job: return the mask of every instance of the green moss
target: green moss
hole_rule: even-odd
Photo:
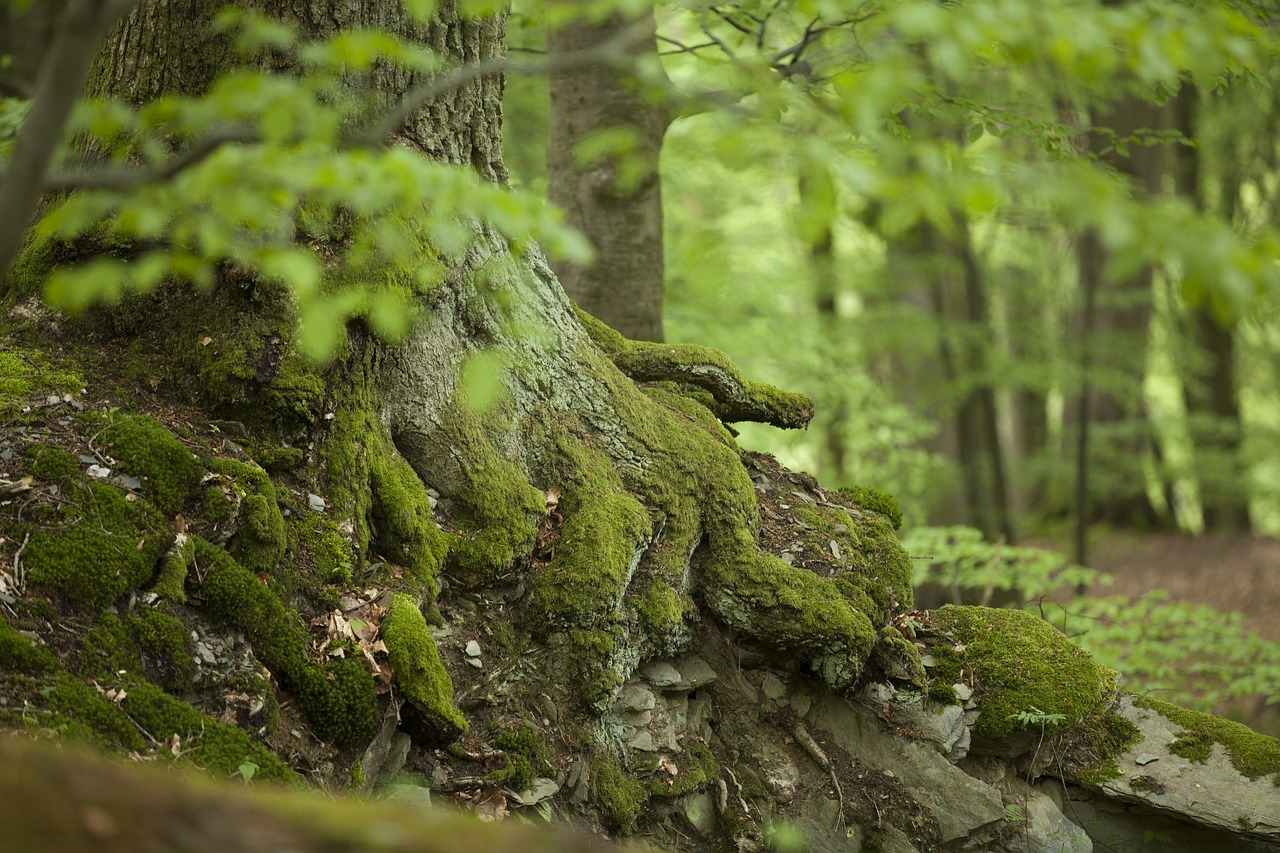
[[[350,768],[348,774],[348,788],[355,790],[362,790],[367,785],[367,778],[361,761],[356,761]]]
[[[839,488],[838,493],[850,499],[861,509],[873,511],[881,514],[887,518],[895,531],[901,527],[902,514],[898,503],[894,497],[875,488],[863,486]]]
[[[1191,761],[1203,762],[1210,757],[1212,744],[1219,744],[1224,748],[1234,767],[1244,776],[1253,779],[1275,774],[1275,784],[1280,787],[1280,740],[1256,732],[1241,724],[1216,716],[1187,709],[1149,697],[1134,697],[1134,704],[1164,716],[1184,730],[1169,747],[1172,752]]]
[[[219,525],[231,519],[235,511],[235,506],[233,502],[221,488],[215,485],[211,485],[205,489],[201,503],[201,509],[200,518],[214,525]]]
[[[496,784],[505,785],[518,793],[529,788],[537,772],[549,770],[548,756],[552,753],[544,738],[529,725],[525,724],[518,727],[502,729],[495,737],[494,745],[505,753],[506,762],[504,767],[488,775],[488,779]]]
[[[1087,715],[1105,707],[1116,695],[1116,673],[1094,662],[1091,656],[1046,622],[1022,610],[947,606],[933,612],[935,623],[952,637],[955,643],[942,643],[930,649],[939,665],[932,677],[956,679],[962,669],[972,673],[981,712],[974,731],[990,739],[1002,739],[1016,732],[1021,725],[1010,716],[1035,708],[1046,714],[1064,714],[1066,726],[1074,726]]]
[[[242,763],[249,762],[258,765],[254,778],[282,780],[294,776],[281,760],[265,747],[255,742],[242,730],[234,726],[217,722],[189,705],[168,695],[153,684],[129,684],[120,706],[137,724],[162,743],[171,744],[174,734],[180,739],[181,759],[225,777],[235,773]]]
[[[276,490],[266,472],[255,466],[225,458],[205,459],[206,468],[232,479],[234,490],[240,494],[240,517],[236,533],[230,544],[230,549],[240,563],[253,572],[269,573],[280,561],[286,551],[287,537],[284,519],[278,506]],[[206,505],[211,497],[206,493]]]
[[[449,549],[448,539],[432,519],[430,500],[425,487],[413,469],[388,442],[382,442],[381,452],[375,455],[370,464],[372,507],[372,517],[377,534],[377,545],[381,554],[404,567],[410,579],[421,589],[434,589],[434,581]]]
[[[643,505],[625,490],[606,455],[562,434],[558,439],[562,493],[559,508],[565,519],[551,564],[532,573],[532,602],[538,617],[549,626],[595,627],[612,620],[653,529]]]
[[[57,659],[49,649],[36,643],[10,626],[4,618],[0,616],[0,671],[19,672],[33,675],[54,670],[57,666]]]
[[[1116,758],[1143,739],[1141,733],[1131,721],[1121,715],[1106,711],[1092,713],[1084,718],[1076,727],[1076,735],[1067,740],[1062,762],[1072,768],[1077,778],[1086,783],[1099,784],[1122,776]]]
[[[256,654],[286,689],[295,693],[301,707],[321,737],[349,745],[371,737],[379,726],[375,684],[357,655],[330,661],[327,667],[309,662],[306,653],[309,637],[296,614],[284,607],[267,586],[223,550],[196,538],[196,560],[206,574],[201,588],[209,611],[225,623],[242,631],[251,639]]]
[[[407,595],[396,593],[382,622],[381,635],[388,649],[388,660],[395,675],[395,682],[415,713],[421,716],[422,730],[431,740],[447,743],[453,741],[467,730],[467,722],[453,704],[453,686],[417,603]]]
[[[60,672],[41,691],[49,709],[55,713],[55,719],[48,721],[74,738],[121,750],[141,753],[147,749],[148,743],[131,720],[94,688],[66,672]]]
[[[895,628],[891,626],[886,626],[880,630],[873,658],[885,675],[895,679],[907,681],[914,685],[921,687],[926,685],[927,677],[918,648]],[[954,699],[954,690],[947,684],[946,689],[950,691]]]
[[[53,362],[47,354],[36,347],[27,348],[8,337],[4,350],[0,348],[0,414],[10,416],[21,411],[26,399],[42,392],[54,391],[73,394],[84,386],[83,377],[77,372],[70,371]]]
[[[531,485],[521,470],[498,453],[488,433],[503,417],[497,408],[486,418],[455,404],[447,415],[441,438],[463,462],[467,481],[459,497],[464,505],[465,532],[450,545],[449,561],[456,574],[467,582],[476,583],[489,578],[531,555],[537,535],[538,524],[546,512],[546,496]]]
[[[153,419],[145,416],[129,416],[117,419],[103,431],[103,446],[117,461],[122,470],[141,477],[144,487],[144,493],[164,514],[173,515],[181,508],[187,496],[198,483],[203,472],[198,462],[188,449],[165,428]]]
[[[194,558],[195,548],[194,541],[185,534],[178,534],[173,544],[162,558],[159,572],[151,590],[164,601],[174,603],[186,603],[185,584],[188,570]]]
[[[60,594],[73,604],[91,611],[110,604],[126,592],[146,582],[172,538],[163,521],[146,501],[128,501],[118,488],[101,482],[75,483],[62,493],[67,502],[40,519],[40,526],[33,529],[24,557],[30,581],[37,586]]]
[[[698,790],[704,789],[720,777],[721,770],[718,762],[707,746],[695,740],[686,747],[684,757],[676,760],[679,772],[673,776],[663,772],[649,782],[649,793],[653,796],[680,796]]]
[[[352,545],[338,530],[334,521],[325,515],[312,512],[304,512],[300,514],[291,514],[286,521],[288,540],[289,563],[308,567],[313,578],[332,583],[336,582],[350,584],[352,568],[356,560]]]
[[[602,817],[607,825],[625,835],[629,835],[640,812],[648,801],[649,793],[645,787],[625,773],[613,758],[602,754],[597,754],[589,761],[591,802],[600,810]]]
[[[37,477],[46,480],[60,480],[77,476],[80,472],[80,464],[76,456],[59,448],[42,445],[35,445],[27,449],[26,455],[34,460],[30,471]]]
[[[711,393],[710,408],[719,419],[726,422],[756,421],[788,428],[804,427],[812,417],[813,403],[808,397],[747,379],[723,352],[705,346],[631,341],[579,308],[576,314],[594,343],[609,355],[624,374],[638,381],[689,383]]]
[[[268,446],[259,448],[253,452],[253,459],[266,470],[270,472],[283,473],[294,470],[301,466],[306,454],[299,448],[278,446]]]
[[[645,586],[636,603],[636,609],[642,629],[654,637],[660,637],[679,631],[684,625],[684,619],[692,608],[692,602],[669,586],[658,582],[651,582]]]
[[[194,664],[190,649],[189,633],[185,625],[175,617],[156,609],[147,609],[124,617],[124,624],[140,651],[148,677],[171,693],[180,694],[190,690],[194,671]]]

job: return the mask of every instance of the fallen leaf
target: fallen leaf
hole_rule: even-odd
[[[202,338],[200,342],[201,346],[207,346],[213,341],[212,337],[207,336]]]
[[[500,788],[491,787],[478,792],[473,802],[476,816],[481,822],[500,822],[507,816],[508,806],[506,796]]]
[[[546,509],[548,515],[557,508],[560,498],[560,490],[557,488],[552,488],[545,493]]]
[[[659,768],[673,776],[678,775],[678,767],[668,756],[663,756],[659,761]]]

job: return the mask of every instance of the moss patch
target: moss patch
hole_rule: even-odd
[[[413,598],[397,592],[382,622],[381,635],[388,649],[388,659],[401,692],[421,719],[420,731],[432,741],[447,743],[454,740],[467,730],[467,723],[453,703],[453,686],[422,614]]]
[[[239,497],[240,518],[236,533],[230,544],[230,550],[243,566],[255,572],[270,572],[284,556],[287,542],[285,523],[277,502],[276,490],[266,472],[255,466],[225,458],[211,458],[204,461],[207,468],[231,480],[233,492]],[[206,491],[205,500],[206,507],[213,499]]]
[[[201,590],[210,611],[225,623],[243,631],[252,641],[255,652],[285,688],[295,693],[301,707],[321,737],[343,744],[351,744],[372,737],[379,723],[375,684],[359,658],[354,655],[331,661],[327,667],[310,662],[305,655],[309,638],[297,615],[286,608],[261,580],[238,563],[226,552],[201,539],[196,539],[196,559],[206,574]]]
[[[102,482],[75,482],[63,492],[66,503],[42,512],[23,556],[31,583],[64,596],[71,603],[90,611],[100,609],[147,581],[172,538],[162,519],[145,501],[127,501],[119,488]]]
[[[432,519],[430,501],[425,487],[413,469],[390,445],[390,441],[383,441],[380,450],[370,462],[372,517],[377,533],[376,544],[382,554],[405,568],[409,579],[420,589],[434,590],[434,582],[449,549],[449,540]]]
[[[130,416],[115,419],[103,432],[104,447],[117,461],[122,470],[140,477],[143,482],[144,492],[157,508],[168,515],[173,515],[181,508],[186,498],[199,481],[203,472],[201,466],[191,452],[164,427],[153,419],[145,416]]]
[[[1280,787],[1280,740],[1260,734],[1241,724],[1216,716],[1187,709],[1149,697],[1134,697],[1134,705],[1157,712],[1185,730],[1169,748],[1173,753],[1192,761],[1203,762],[1209,758],[1212,744],[1217,743],[1224,747],[1234,767],[1251,780],[1276,773],[1275,783]]]
[[[4,618],[0,616],[0,670],[8,672],[19,672],[33,675],[54,670],[57,666],[57,660],[53,653],[11,627]]]
[[[895,531],[901,527],[902,515],[899,505],[895,498],[882,491],[871,487],[861,486],[838,488],[838,493],[849,499],[861,509],[868,510],[879,513],[887,519]]]
[[[31,471],[36,477],[46,480],[62,480],[77,476],[80,472],[80,463],[76,456],[60,448],[39,445],[35,445],[27,449],[26,454],[32,460]]]
[[[603,754],[596,754],[589,762],[591,802],[599,809],[607,825],[625,835],[629,835],[639,814],[649,800],[649,793],[646,788],[623,771],[614,758]]]
[[[1002,739],[1015,733],[1022,726],[1010,716],[1036,709],[1046,714],[1063,714],[1065,726],[1073,726],[1089,714],[1103,709],[1116,695],[1116,673],[1094,662],[1091,656],[1038,616],[1019,610],[946,606],[933,613],[934,622],[955,641],[931,648],[937,664],[931,676],[951,685],[960,679],[961,669],[973,674],[981,712],[974,730],[990,739]]]

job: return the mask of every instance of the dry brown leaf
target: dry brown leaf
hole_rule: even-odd
[[[493,786],[480,791],[473,800],[473,805],[477,818],[483,822],[499,822],[505,819],[508,809],[506,794],[499,788]]]
[[[659,768],[672,776],[678,775],[678,766],[668,756],[663,756],[659,761]]]
[[[557,508],[561,494],[559,488],[551,488],[545,493],[546,509],[546,513],[549,514]]]
[[[207,336],[202,338],[200,342],[201,346],[207,346],[213,341],[212,337]]]

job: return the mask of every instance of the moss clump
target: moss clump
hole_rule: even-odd
[[[140,651],[148,676],[171,693],[182,694],[190,689],[194,672],[194,663],[191,656],[188,630],[182,622],[173,616],[159,610],[147,609],[124,618],[125,626]]]
[[[0,616],[0,670],[8,672],[19,672],[33,675],[54,670],[58,666],[57,659],[49,649],[36,643],[10,626],[4,618]]]
[[[1003,739],[1019,731],[1020,725],[1012,716],[1035,708],[1047,715],[1060,714],[1065,717],[1064,724],[1071,727],[1091,713],[1102,709],[1116,697],[1116,673],[1094,662],[1091,656],[1042,619],[1026,611],[949,605],[934,612],[935,624],[953,638],[954,644],[938,644],[931,649],[937,664],[932,677],[943,679],[948,686],[958,680],[962,669],[973,674],[981,712],[974,731],[990,739]]]
[[[894,530],[900,529],[903,515],[895,498],[880,490],[865,486],[852,486],[838,489],[838,493],[853,501],[859,508],[876,512],[886,517],[891,524]]]
[[[813,403],[807,396],[749,380],[723,352],[705,346],[631,341],[581,309],[577,309],[578,318],[593,341],[610,356],[623,373],[638,381],[683,383],[697,386],[710,394],[709,407],[716,417],[725,422],[752,421],[767,423],[786,428],[804,427],[813,415]]]
[[[467,730],[467,722],[453,704],[453,686],[420,610],[413,598],[396,592],[382,623],[381,634],[388,650],[388,660],[395,674],[396,683],[414,711],[421,716],[425,735],[432,740],[448,743],[454,740]]]
[[[1063,754],[1063,764],[1072,768],[1075,775],[1080,781],[1090,784],[1099,784],[1122,776],[1116,758],[1142,739],[1140,731],[1129,719],[1107,711],[1089,715],[1076,726],[1074,735],[1068,735]]]
[[[225,458],[211,458],[204,461],[207,468],[232,480],[232,489],[240,495],[240,519],[237,531],[230,544],[230,549],[240,563],[251,571],[265,573],[274,568],[284,556],[287,540],[285,522],[278,506],[275,488],[265,471],[252,465]],[[210,496],[206,493],[206,505]]]
[[[377,534],[377,544],[382,554],[403,566],[411,580],[420,588],[434,589],[434,581],[449,549],[448,539],[432,519],[430,501],[424,485],[410,465],[387,442],[383,442],[381,449],[370,461],[372,517]]]
[[[666,773],[661,773],[649,783],[649,793],[653,796],[680,796],[694,791],[703,789],[720,777],[721,770],[719,763],[706,745],[695,741],[686,747],[684,759],[676,761],[679,771],[674,777]]]
[[[10,337],[6,342],[6,348],[0,351],[0,414],[11,415],[21,410],[24,400],[42,391],[76,392],[83,387],[83,377],[78,373],[64,370],[52,363],[47,355],[37,348],[22,348]]]
[[[919,650],[914,643],[908,640],[894,627],[888,626],[881,629],[873,655],[873,659],[886,676],[903,681],[907,681],[916,686],[922,687],[926,684],[927,678]],[[954,700],[954,689],[949,685],[945,685],[946,689]],[[929,695],[934,699],[932,691]],[[939,696],[945,695],[940,692]]]
[[[304,512],[300,514],[291,514],[286,520],[288,543],[289,563],[307,567],[312,578],[329,583],[349,584],[351,580],[351,571],[356,559],[352,545],[337,529],[337,525],[327,516],[312,512]]]
[[[66,672],[59,672],[41,692],[45,697],[48,708],[54,712],[54,718],[48,722],[53,727],[60,729],[75,739],[87,741],[100,746],[141,753],[148,749],[148,743],[131,720],[94,688]]]
[[[301,707],[321,737],[346,745],[371,737],[379,725],[374,681],[356,655],[334,660],[326,667],[310,662],[305,654],[309,637],[296,614],[284,607],[274,593],[253,574],[239,564],[225,551],[197,537],[195,558],[206,574],[201,590],[210,611],[222,621],[242,631],[251,639],[257,656],[272,671],[283,686],[297,695]]]
[[[560,435],[557,444],[563,462],[559,467],[563,484],[560,507],[565,519],[551,564],[535,572],[532,578],[533,607],[547,626],[592,628],[606,623],[614,616],[652,532],[651,522],[642,504],[626,491],[606,456],[575,439]]]
[[[122,470],[142,478],[146,496],[163,512],[171,516],[181,508],[187,496],[198,483],[203,472],[199,463],[189,450],[158,422],[146,416],[129,416],[116,420],[103,431],[104,447],[117,461]]]
[[[91,611],[104,607],[148,580],[172,537],[157,514],[146,501],[127,501],[119,489],[106,483],[77,483],[63,492],[68,502],[39,519],[41,527],[33,529],[24,557],[32,583],[60,594],[73,604]]]
[[[603,754],[597,754],[590,759],[589,768],[591,777],[590,794],[592,803],[599,809],[606,824],[625,835],[629,835],[640,812],[648,801],[649,793],[646,788],[623,771],[614,758]]]
[[[1185,730],[1169,747],[1172,752],[1191,761],[1203,762],[1210,757],[1212,744],[1217,743],[1225,749],[1234,767],[1244,776],[1253,779],[1275,774],[1275,784],[1280,787],[1280,740],[1256,732],[1242,724],[1212,715],[1187,709],[1149,697],[1133,697],[1136,706],[1154,711]]]
[[[447,419],[443,439],[468,463],[464,491],[458,495],[465,507],[466,531],[452,543],[448,558],[457,575],[467,582],[477,583],[530,556],[537,537],[538,524],[546,512],[546,496],[531,485],[521,470],[498,453],[487,431],[485,419],[456,404]],[[501,416],[495,413],[490,417],[495,420]]]
[[[537,771],[548,769],[548,757],[550,750],[545,741],[531,726],[525,724],[515,728],[508,728],[498,732],[494,740],[495,746],[504,751],[506,763],[503,768],[490,774],[487,778],[496,784],[503,784],[517,792],[528,790]]]
[[[637,599],[635,607],[642,629],[654,638],[660,638],[677,633],[683,628],[685,616],[691,609],[692,603],[688,597],[681,594],[668,586],[653,580],[647,585]]]
[[[36,445],[31,447],[26,451],[26,455],[34,460],[30,469],[36,477],[45,480],[61,480],[73,477],[80,473],[80,464],[76,456],[60,448],[43,445]]]
[[[186,603],[185,583],[188,569],[194,558],[194,541],[184,533],[176,536],[173,544],[162,558],[159,572],[151,590],[164,601],[172,603]]]
[[[283,473],[294,470],[301,466],[305,458],[305,454],[300,448],[271,446],[260,448],[253,452],[253,459],[268,472]]]
[[[181,759],[223,776],[232,775],[245,761],[257,765],[256,778],[281,780],[294,776],[283,762],[265,747],[255,742],[242,730],[234,726],[217,722],[189,705],[168,695],[152,684],[143,683],[128,685],[121,706],[136,723],[161,742],[170,743],[175,734],[180,740]]]
[[[233,502],[219,486],[211,485],[205,489],[201,503],[201,518],[211,524],[218,525],[230,520],[235,512],[235,506]]]

